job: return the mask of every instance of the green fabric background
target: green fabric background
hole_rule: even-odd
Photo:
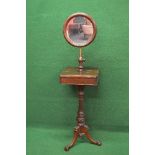
[[[78,49],[71,46],[67,43],[63,37],[62,30],[64,22],[69,15],[76,12],[85,12],[92,16],[97,25],[97,36],[93,43],[87,47],[83,49],[85,58],[86,58],[85,66],[94,67],[98,67],[100,71],[100,79],[98,87],[87,87],[85,90],[85,105],[86,119],[87,123],[91,129],[90,132],[96,137],[100,139],[104,142],[104,146],[100,147],[94,146],[88,143],[80,144],[80,140],[78,141],[78,145],[71,150],[72,154],[79,154],[80,150],[81,150],[83,154],[102,154],[105,152],[106,155],[124,155],[128,154],[128,69],[128,0],[27,0],[27,155],[35,155],[62,154],[64,153],[63,148],[72,139],[72,129],[75,125],[75,120],[77,109],[77,90],[72,86],[60,85],[59,80],[59,74],[66,66],[77,66],[77,60],[79,52]]]

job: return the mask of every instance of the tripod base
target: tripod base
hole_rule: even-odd
[[[69,151],[70,147],[71,148],[76,144],[78,137],[83,137],[81,136],[85,135],[89,141],[93,144],[100,146],[101,146],[101,142],[97,141],[94,140],[88,132],[88,126],[86,125],[82,126],[79,126],[75,127],[74,132],[74,134],[72,142],[64,148],[65,151]]]

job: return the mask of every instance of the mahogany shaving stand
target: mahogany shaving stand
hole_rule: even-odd
[[[70,148],[74,146],[78,138],[78,137],[82,137],[84,134],[92,144],[99,145],[100,147],[101,143],[102,142],[96,141],[91,137],[91,136],[88,131],[88,127],[85,123],[85,117],[83,103],[84,105],[84,87],[89,85],[90,86],[97,86],[98,80],[99,70],[94,68],[92,69],[87,69],[83,68],[83,65],[84,59],[83,59],[81,54],[80,53],[79,62],[79,67],[66,67],[60,75],[60,82],[61,84],[76,85],[78,89],[79,106],[76,119],[77,121],[77,125],[74,130],[74,134],[72,142],[64,148],[65,151],[69,151]]]

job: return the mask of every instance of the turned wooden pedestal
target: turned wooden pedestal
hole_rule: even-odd
[[[61,84],[76,85],[78,89],[79,106],[77,114],[77,119],[76,117],[77,123],[77,125],[74,130],[74,134],[72,142],[63,149],[66,151],[67,151],[73,146],[74,146],[78,138],[84,135],[85,135],[92,144],[101,145],[101,142],[97,141],[94,140],[88,132],[88,127],[85,123],[85,118],[83,105],[84,101],[84,87],[89,85],[92,86],[97,86],[98,81],[98,77],[99,73],[98,69],[82,69],[82,71],[75,67],[68,67],[64,69],[64,70],[60,75],[60,82]]]

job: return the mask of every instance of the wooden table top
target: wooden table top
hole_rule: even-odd
[[[60,83],[64,84],[77,85],[97,85],[98,81],[99,71],[97,68],[84,68],[83,71],[79,71],[77,67],[68,67],[64,69],[60,75]]]

